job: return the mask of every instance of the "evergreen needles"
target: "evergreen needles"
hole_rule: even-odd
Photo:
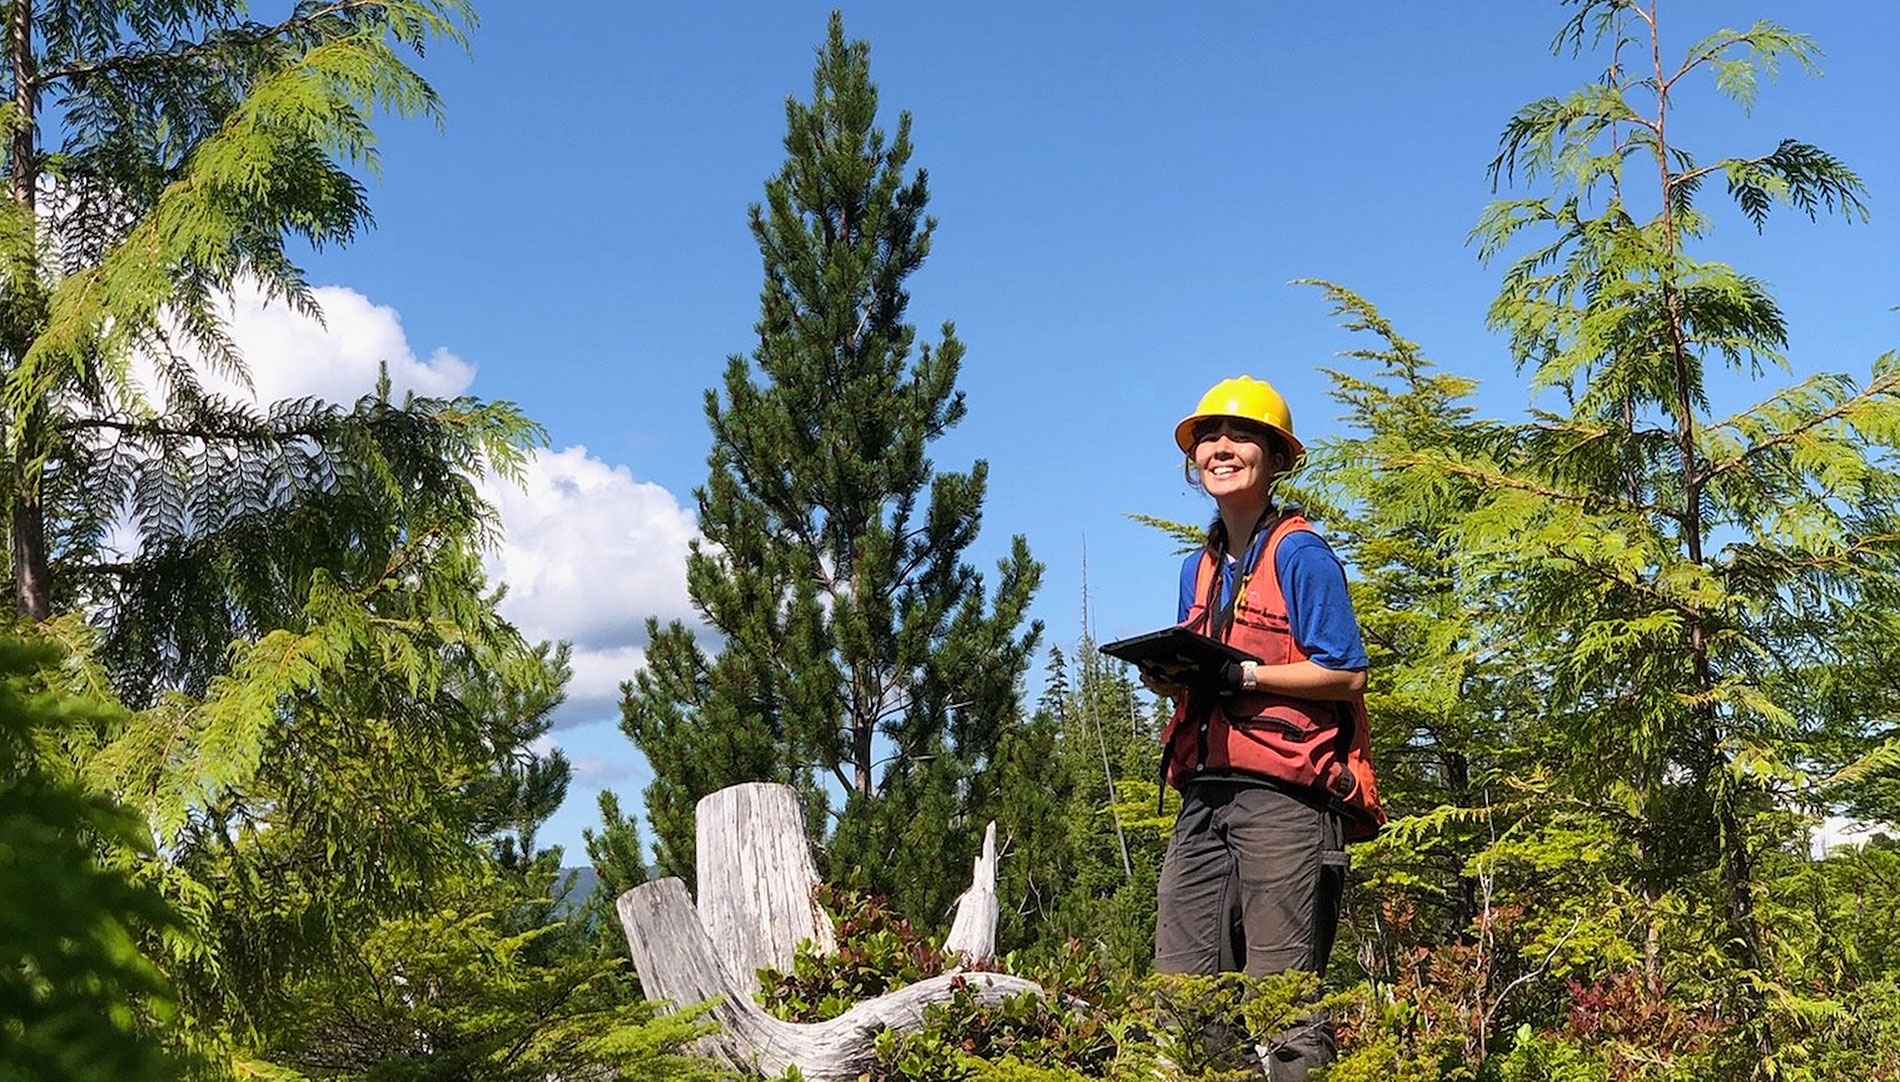
[[[663,872],[691,874],[693,802],[727,783],[751,780],[789,781],[808,792],[814,828],[822,832],[835,799],[843,798],[827,851],[835,874],[862,874],[919,918],[944,913],[996,800],[991,763],[1000,739],[1016,721],[1018,685],[1040,629],[1018,630],[1041,571],[1018,537],[991,587],[963,558],[977,534],[987,469],[980,460],[966,472],[937,472],[926,449],[965,413],[955,382],[965,348],[947,323],[937,344],[917,343],[904,283],[927,256],[932,232],[925,173],[910,170],[910,118],[902,113],[892,137],[875,126],[878,101],[863,42],[848,42],[836,15],[815,69],[811,101],[787,101],[786,163],[750,216],[766,271],[752,357],[733,356],[706,406],[713,439],[707,484],[697,491],[702,535],[687,568],[691,599],[724,641],[709,658],[683,625],[649,626],[648,667],[628,687],[624,726],[655,768],[646,800]]]

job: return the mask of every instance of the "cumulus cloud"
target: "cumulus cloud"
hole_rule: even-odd
[[[568,640],[574,645],[568,703],[557,716],[556,725],[580,724],[612,713],[620,682],[630,679],[644,663],[645,617],[692,619],[683,573],[688,544],[696,532],[693,513],[661,485],[636,479],[630,469],[590,456],[583,446],[534,453],[527,463],[520,484],[491,477],[483,480],[484,495],[497,506],[504,540],[484,563],[492,581],[508,586],[501,611],[531,639]],[[346,405],[374,388],[380,364],[386,363],[394,391],[444,397],[468,391],[476,375],[474,367],[442,347],[421,358],[409,342],[397,311],[346,287],[324,286],[313,291],[325,317],[320,322],[278,303],[268,304],[254,287],[240,288],[230,301],[230,331],[245,359],[258,403],[310,395]],[[206,375],[207,388],[248,397],[236,384]]]
[[[692,619],[684,575],[688,545],[697,532],[693,515],[663,486],[637,480],[629,469],[590,456],[581,445],[538,454],[527,464],[521,486],[491,478],[484,493],[499,508],[505,539],[486,564],[491,578],[509,586],[501,611],[532,639],[568,639],[574,646],[568,703],[557,717],[557,724],[582,722],[611,711],[621,681],[630,679],[644,663],[646,617]]]
[[[614,705],[618,702],[620,683],[631,679],[645,664],[644,645],[625,645],[587,648],[576,645],[571,658],[571,676],[567,685],[568,699],[556,717],[556,725],[577,724],[607,716],[617,716]],[[645,639],[643,626],[626,629],[628,638]],[[553,635],[534,636],[547,639]]]
[[[696,531],[692,515],[662,485],[636,480],[630,470],[590,456],[583,446],[538,454],[526,467],[523,486],[490,480],[484,493],[498,507],[507,536],[491,566],[496,576],[510,585],[503,611],[527,632],[544,636],[557,628],[580,649],[606,650],[641,642],[640,628],[646,616],[685,617],[690,611],[683,572],[688,546]]]
[[[374,387],[380,365],[386,363],[396,393],[412,390],[426,396],[452,396],[467,389],[475,376],[475,368],[443,348],[435,349],[426,360],[417,357],[408,342],[395,309],[374,303],[354,289],[326,285],[313,291],[324,318],[321,324],[280,304],[268,304],[254,288],[235,294],[230,327],[250,365],[253,385],[261,402],[307,394],[342,403],[351,402]]]
[[[1895,833],[1893,825],[1877,822],[1852,820],[1839,815],[1830,815],[1818,824],[1810,828],[1810,854],[1816,859],[1823,859],[1831,852],[1838,849],[1863,845],[1880,835]]]
[[[280,302],[268,302],[255,284],[245,283],[233,291],[226,313],[229,331],[246,363],[252,390],[217,373],[200,372],[207,390],[264,404],[287,398],[315,397],[346,405],[374,389],[380,366],[386,363],[395,395],[411,391],[428,396],[452,396],[467,390],[475,375],[474,367],[443,347],[420,359],[411,347],[395,308],[375,303],[357,291],[341,286],[318,286],[312,293],[323,315],[321,320],[297,311]],[[157,391],[149,364],[134,365],[134,375],[148,391]]]

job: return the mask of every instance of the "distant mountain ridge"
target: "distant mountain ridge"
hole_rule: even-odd
[[[599,876],[594,868],[590,866],[562,867],[557,875],[553,889],[556,916],[565,917],[583,906],[600,886]]]

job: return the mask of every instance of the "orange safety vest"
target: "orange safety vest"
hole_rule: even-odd
[[[1373,837],[1388,819],[1379,799],[1369,749],[1368,720],[1363,695],[1344,701],[1307,700],[1264,691],[1212,695],[1194,690],[1178,705],[1161,741],[1166,749],[1163,771],[1168,783],[1179,788],[1198,776],[1240,773],[1263,776],[1325,794],[1335,808],[1347,814],[1349,839],[1364,840]],[[1311,531],[1310,523],[1297,513],[1288,513],[1274,525],[1263,546],[1264,562],[1238,582],[1233,618],[1220,638],[1268,666],[1296,662],[1307,657],[1294,639],[1277,572],[1277,548],[1292,531]],[[1193,603],[1183,625],[1208,632],[1217,595],[1217,557],[1210,553],[1201,557]]]

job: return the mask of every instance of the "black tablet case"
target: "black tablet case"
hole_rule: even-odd
[[[1181,626],[1172,626],[1164,629],[1108,643],[1099,647],[1101,653],[1132,663],[1147,673],[1179,683],[1192,683],[1217,677],[1225,663],[1259,659],[1239,649]],[[1167,667],[1184,666],[1170,675]]]

